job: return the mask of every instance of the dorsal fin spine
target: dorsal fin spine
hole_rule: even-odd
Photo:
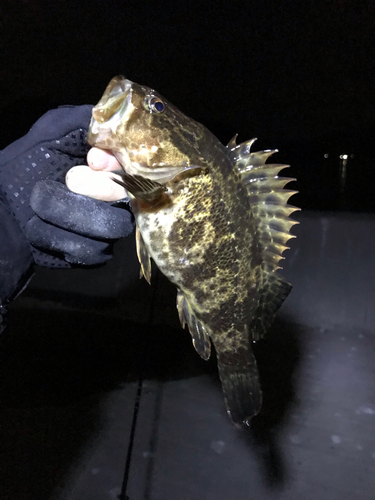
[[[295,236],[290,233],[290,229],[298,222],[291,219],[290,215],[299,209],[287,203],[290,197],[298,191],[285,189],[286,185],[296,179],[278,176],[279,172],[289,165],[273,163],[266,164],[266,160],[278,150],[269,150],[254,152],[249,151],[255,139],[236,145],[236,136],[228,144],[230,158],[236,166],[241,176],[242,183],[246,187],[254,216],[257,224],[260,241],[262,248],[263,263],[269,272],[274,272],[281,267],[277,265],[282,258],[282,253],[287,249],[286,242]]]

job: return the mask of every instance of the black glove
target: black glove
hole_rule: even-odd
[[[133,230],[133,219],[127,199],[111,204],[89,198],[70,192],[64,183],[66,172],[75,165],[84,164],[87,151],[86,136],[91,114],[91,105],[78,107],[64,107],[49,111],[36,122],[27,135],[16,141],[0,152],[0,306],[9,302],[24,285],[30,273],[30,265],[34,262],[45,267],[68,268],[75,264],[88,265],[102,264],[111,258],[114,240],[127,235]]]

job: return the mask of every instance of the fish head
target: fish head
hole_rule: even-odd
[[[108,150],[115,155],[127,174],[138,175],[165,183],[176,175],[177,167],[182,171],[204,166],[205,160],[201,150],[202,138],[208,132],[203,125],[186,116],[157,92],[148,87],[134,83],[120,75],[111,80],[98,104],[92,109],[92,117],[88,134],[88,143],[93,146]]]

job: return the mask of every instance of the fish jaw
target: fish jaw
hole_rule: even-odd
[[[92,108],[92,116],[87,137],[87,141],[89,145],[112,151],[118,159],[125,169],[131,167],[130,159],[118,133],[119,126],[123,126],[127,123],[135,108],[132,102],[132,88],[133,82],[121,76],[117,76],[111,80],[98,104]]]

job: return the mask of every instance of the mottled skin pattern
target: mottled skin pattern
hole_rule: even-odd
[[[217,351],[220,373],[229,414],[236,423],[246,423],[260,409],[261,396],[255,359],[251,351],[251,333],[249,327],[259,303],[263,277],[261,248],[258,239],[257,229],[246,190],[241,181],[239,173],[230,161],[227,150],[205,127],[186,116],[151,89],[134,84],[127,87],[120,99],[122,103],[129,94],[127,111],[106,133],[100,132],[118,107],[116,102],[108,113],[108,100],[119,80],[115,80],[106,92],[92,114],[99,122],[101,109],[107,115],[102,125],[92,124],[88,139],[91,144],[110,150],[122,161],[125,171],[146,176],[145,167],[157,173],[164,171],[170,166],[195,166],[199,168],[184,172],[162,184],[169,190],[151,202],[146,202],[141,198],[132,196],[132,204],[137,224],[149,253],[161,271],[175,284],[185,297],[193,314],[203,324]],[[164,106],[163,112],[150,109],[150,96],[161,100]]]
[[[160,269],[184,294],[197,316],[208,328],[216,346],[221,345],[222,349],[236,349],[241,345],[248,346],[247,325],[251,317],[252,310],[257,304],[256,284],[259,280],[261,260],[257,247],[256,229],[246,201],[239,205],[236,194],[231,195],[229,191],[224,189],[225,183],[236,185],[235,175],[225,181],[223,174],[218,170],[215,174],[203,174],[181,180],[173,185],[170,197],[173,202],[171,206],[156,212],[138,212],[135,204],[136,221],[152,257]],[[167,228],[163,223],[168,217],[172,222]],[[253,232],[249,231],[248,227],[253,227]]]

